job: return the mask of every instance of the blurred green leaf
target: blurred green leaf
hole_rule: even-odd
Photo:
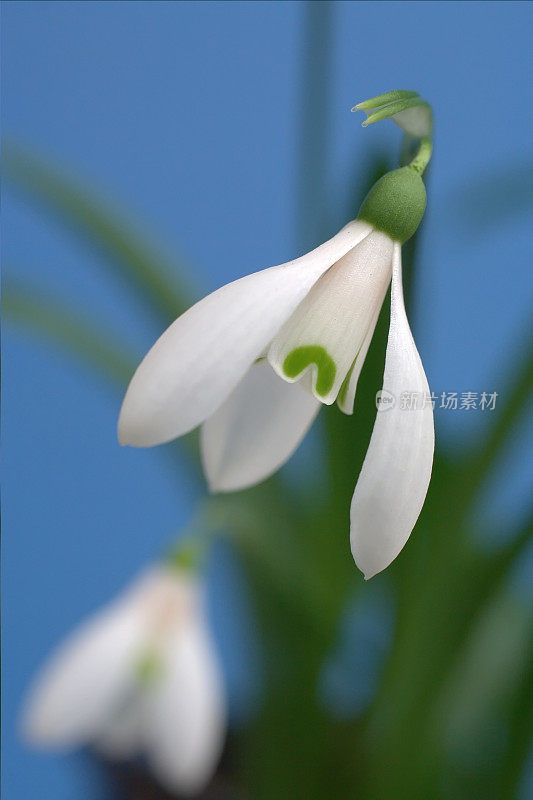
[[[516,688],[510,710],[508,725],[508,734],[506,756],[503,763],[500,767],[497,782],[498,800],[516,800],[527,762],[533,746],[533,648],[529,642],[528,653],[529,657],[526,669],[519,684]]]
[[[12,143],[3,143],[3,163],[5,175],[48,210],[53,211],[62,223],[67,222],[106,255],[128,288],[134,287],[143,302],[147,302],[165,326],[191,305],[192,291],[185,283],[185,275],[191,272],[182,265],[171,266],[158,250],[141,235],[138,224],[129,221],[103,198],[90,190],[57,166],[41,158],[33,152]]]
[[[12,282],[4,286],[2,294],[2,311],[7,321],[20,326],[36,335],[37,340],[55,344],[81,362],[96,370],[99,375],[122,392],[125,390],[139,362],[139,358],[133,354],[127,344],[117,342],[117,332],[106,329],[104,324],[77,312],[73,314],[69,307],[33,288]],[[175,441],[163,449],[178,455],[186,451],[191,459],[191,465],[198,467],[198,448],[196,431]]]
[[[508,746],[505,731],[514,716],[512,706],[528,671],[533,648],[532,610],[506,586],[484,610],[442,696],[435,723],[443,729],[446,752],[457,767],[463,782],[482,784],[486,782],[485,797],[492,797],[494,784],[498,782],[501,772],[501,760]],[[490,752],[492,756],[489,764],[487,756]]]
[[[479,446],[472,455],[464,461],[463,487],[467,493],[467,500],[479,489],[485,479],[495,467],[498,461],[513,438],[517,436],[519,427],[527,413],[533,409],[532,399],[533,395],[533,339],[527,330],[513,373],[509,377],[499,398],[491,425],[486,432]]]
[[[113,331],[106,331],[101,322],[86,318],[79,313],[73,314],[70,308],[35,290],[20,284],[9,283],[3,288],[2,299],[2,309],[6,320],[13,322],[33,332],[40,340],[44,339],[55,343],[79,359],[88,363],[106,378],[121,387],[127,385],[136,367],[138,360],[125,344],[117,342],[117,334]]]

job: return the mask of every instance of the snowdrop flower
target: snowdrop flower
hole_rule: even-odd
[[[121,444],[152,446],[175,438],[202,424],[201,447],[204,470],[212,491],[231,491],[251,486],[275,472],[294,452],[323,404],[337,403],[343,413],[352,414],[357,384],[386,292],[392,279],[391,319],[383,387],[385,393],[398,401],[391,410],[379,413],[351,505],[351,544],[355,561],[367,579],[385,568],[402,549],[420,513],[430,480],[434,443],[432,408],[429,404],[417,410],[402,410],[399,400],[403,392],[416,393],[425,399],[430,389],[406,318],[402,286],[401,245],[414,233],[424,213],[426,196],[421,175],[431,153],[430,139],[423,139],[419,154],[410,165],[385,175],[372,188],[354,221],[348,223],[337,235],[311,252],[291,262],[248,275],[213,292],[178,318],[161,336],[138,367],[125,396],[117,428]],[[379,109],[390,105],[388,94],[369,102]],[[391,114],[398,112],[398,102],[393,102]]]
[[[191,573],[167,567],[155,567],[144,574],[121,596],[86,622],[61,645],[38,676],[27,701],[24,717],[24,730],[28,739],[39,746],[74,747],[90,743],[112,758],[126,758],[144,752],[156,777],[171,791],[193,793],[202,789],[214,772],[222,749],[226,723],[225,697],[220,674],[205,620],[203,586],[199,578]]]

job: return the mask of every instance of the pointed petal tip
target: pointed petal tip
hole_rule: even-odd
[[[204,476],[209,494],[213,495],[233,492],[242,490],[248,488],[248,484],[237,483],[230,478],[222,472],[218,472],[208,471],[205,461],[204,460],[203,465]]]
[[[117,437],[118,441],[121,446],[133,446],[135,441],[134,428],[124,410],[124,404],[123,404],[119,414],[117,425]]]
[[[212,495],[220,493],[224,491],[219,478],[205,474],[205,478],[209,494]]]
[[[135,440],[136,438],[132,431],[125,426],[119,425],[117,429],[117,438],[118,442],[121,447],[131,446],[132,447],[138,447],[142,445],[137,444]]]
[[[367,582],[385,569],[388,564],[384,564],[380,566],[376,566],[376,564],[370,564],[367,556],[365,567],[362,563],[363,560],[360,553],[356,555],[354,546],[352,542],[351,551],[357,569],[362,573],[364,581]]]
[[[213,495],[218,494],[227,494],[239,491],[243,491],[255,485],[259,481],[246,479],[244,480],[235,480],[227,479],[222,475],[214,477],[206,477],[207,486],[209,493]]]
[[[385,570],[392,562],[394,558],[389,560],[381,559],[381,563],[377,563],[380,559],[369,559],[368,555],[367,553],[365,559],[366,563],[364,567],[362,564],[362,560],[360,552],[356,557],[353,546],[352,549],[352,554],[356,566],[362,574],[365,582],[370,580]]]
[[[365,582],[367,582],[379,574],[385,569],[388,564],[387,565],[382,567],[383,568],[376,569],[372,569],[368,571],[363,573]]]
[[[142,417],[136,416],[130,413],[124,413],[123,409],[120,414],[117,426],[117,438],[120,445],[141,448],[146,448],[164,444],[176,437],[162,437],[159,431],[154,429],[153,424],[142,419]]]
[[[122,426],[118,425],[117,428],[117,439],[120,446],[124,447],[128,445],[129,445],[126,434],[122,428]]]
[[[31,747],[46,747],[50,742],[52,738],[43,721],[36,711],[35,704],[31,699],[26,701],[22,709],[21,716],[19,721],[18,730],[21,739]]]
[[[208,493],[211,495],[216,494],[220,491],[219,490],[214,481],[206,476],[205,477]]]

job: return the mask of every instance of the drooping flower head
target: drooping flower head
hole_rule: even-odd
[[[215,291],[188,310],[163,333],[137,369],[125,397],[118,424],[119,442],[136,446],[152,446],[175,438],[202,424],[202,461],[212,491],[232,491],[248,487],[268,477],[289,458],[307,431],[322,404],[337,403],[342,412],[353,413],[357,383],[389,284],[392,278],[391,315],[383,388],[396,402],[388,411],[378,414],[367,455],[355,489],[351,509],[351,542],[354,559],[367,578],[384,569],[397,555],[408,538],[422,508],[430,478],[434,445],[433,418],[428,385],[405,313],[402,284],[401,245],[416,231],[425,210],[426,196],[422,175],[431,153],[431,113],[428,105],[415,92],[391,92],[355,107],[371,111],[364,125],[390,116],[410,134],[422,138],[419,152],[409,165],[384,175],[370,190],[357,217],[326,243],[296,260],[248,275]],[[419,408],[404,409],[398,400],[405,391],[423,398]]]
[[[220,671],[206,622],[204,589],[201,578],[190,570],[165,565],[151,568],[139,577],[127,591],[83,624],[57,649],[36,679],[25,708],[23,726],[26,737],[37,746],[69,748],[92,744],[110,757],[119,759],[144,754],[156,777],[170,790],[188,794],[200,791],[213,775],[221,753],[226,727],[226,700]]]

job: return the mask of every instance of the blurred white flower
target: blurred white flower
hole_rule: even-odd
[[[143,752],[156,777],[171,791],[193,793],[202,789],[214,773],[222,750],[226,727],[226,700],[220,672],[207,627],[204,608],[204,590],[201,580],[190,573],[168,567],[156,567],[139,577],[129,590],[86,622],[61,645],[38,676],[28,698],[23,717],[23,732],[33,744],[49,747],[74,747],[90,743],[112,758],[126,758]]]
[[[322,246],[294,261],[246,276],[215,291],[178,318],[154,345],[136,371],[124,399],[118,426],[120,443],[147,447],[171,440],[203,423],[201,442],[204,469],[212,491],[233,491],[255,484],[272,474],[288,459],[303,438],[322,404],[337,403],[344,413],[352,414],[357,383],[392,275],[392,311],[383,388],[398,397],[404,391],[426,395],[430,390],[410,331],[404,308],[401,267],[401,243],[415,231],[425,208],[425,192],[421,178],[414,169],[406,168],[388,174],[373,188],[360,212],[372,221],[354,220]],[[399,404],[378,418],[352,503],[351,538],[354,559],[367,578],[388,566],[405,544],[422,508],[431,473],[434,440],[431,404],[420,410],[404,411]],[[398,204],[398,192],[406,192],[409,202]]]

